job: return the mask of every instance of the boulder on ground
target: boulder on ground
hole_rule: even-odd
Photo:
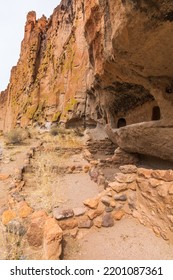
[[[42,245],[43,244],[43,240],[44,226],[46,221],[48,217],[46,213],[43,211],[37,211],[33,213],[30,218],[30,224],[27,233],[27,240],[30,246],[34,247],[38,247]]]

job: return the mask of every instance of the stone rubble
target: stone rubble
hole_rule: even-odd
[[[58,220],[60,220],[73,217],[74,215],[74,213],[72,209],[68,209],[54,208],[53,211],[53,217]]]
[[[62,242],[63,232],[62,230],[54,218],[50,218],[50,216],[46,221],[44,226],[43,243],[43,259],[48,260],[59,260],[62,252],[62,248],[61,244]]]

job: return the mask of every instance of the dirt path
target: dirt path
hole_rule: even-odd
[[[149,259],[154,260],[164,260],[173,259],[173,245],[171,245],[167,242],[162,239],[157,237],[153,232],[153,231],[140,224],[135,219],[130,217],[126,217],[116,223],[113,227],[109,228],[102,228],[100,229],[94,228],[88,232],[84,231],[79,240],[68,240],[65,247],[64,252],[64,259],[70,260],[74,259],[75,260],[105,260],[103,259],[110,260],[145,260]]]

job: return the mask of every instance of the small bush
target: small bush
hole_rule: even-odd
[[[66,127],[60,126],[53,126],[50,130],[50,134],[54,136],[58,135],[62,136],[60,135],[68,135],[73,134],[73,130],[69,129],[64,128]]]
[[[59,134],[59,130],[58,127],[52,127],[50,130],[50,134],[53,136],[57,136]]]
[[[23,141],[29,137],[29,135],[28,131],[25,130],[20,128],[17,128],[12,130],[6,135],[7,141],[6,140],[7,144],[19,144],[23,142]]]

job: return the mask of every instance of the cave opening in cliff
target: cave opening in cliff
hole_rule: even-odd
[[[117,128],[120,128],[126,126],[126,120],[124,118],[120,118],[117,123]]]
[[[155,120],[160,120],[161,117],[160,108],[159,106],[154,106],[152,112],[152,120],[157,121]]]

